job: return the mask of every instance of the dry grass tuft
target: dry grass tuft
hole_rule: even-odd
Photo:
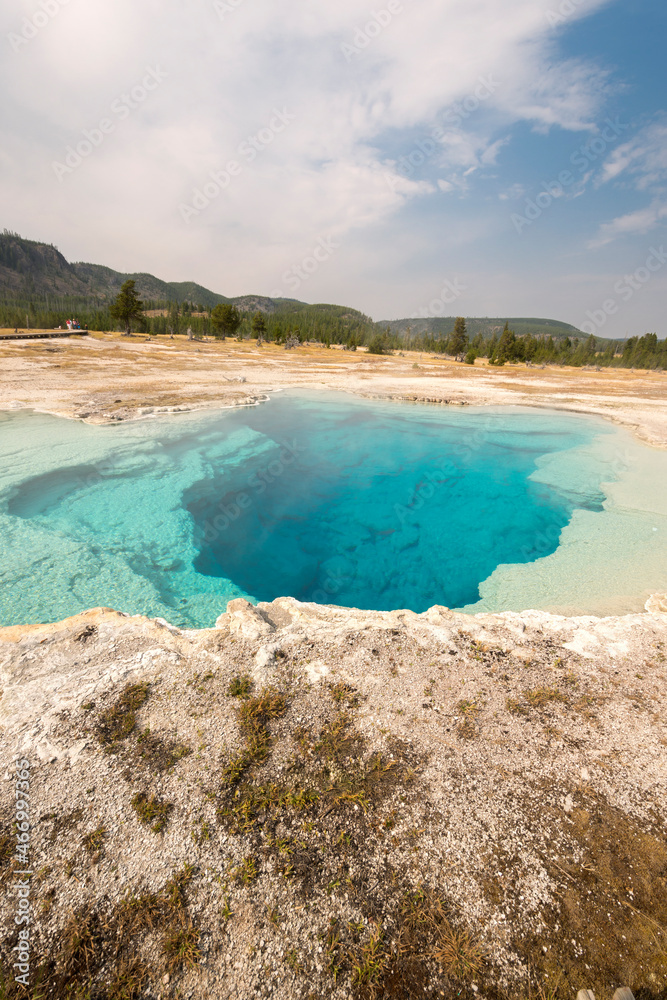
[[[170,931],[166,934],[162,949],[163,954],[166,960],[166,966],[169,973],[173,973],[183,967],[192,968],[198,963],[201,957],[201,951],[199,947],[200,931],[189,921],[185,926]]]
[[[161,832],[166,827],[170,813],[173,808],[172,804],[161,800],[153,794],[149,796],[146,792],[138,792],[132,797],[131,804],[141,823],[147,826],[156,834]]]
[[[137,754],[153,772],[161,772],[167,770],[192,752],[188,746],[178,742],[166,741],[146,727],[139,735],[137,739]]]
[[[456,728],[457,735],[462,738],[467,739],[471,739],[478,735],[479,731],[477,723],[477,718],[481,712],[482,708],[477,699],[472,701],[466,700],[459,701],[456,707],[457,714],[462,717]]]
[[[228,693],[229,697],[247,698],[253,689],[254,683],[248,675],[243,675],[233,678],[230,682],[228,689]]]
[[[100,714],[97,725],[97,737],[106,752],[112,753],[116,751],[118,744],[129,736],[134,730],[136,723],[136,712],[148,699],[150,686],[147,682],[127,686],[113,706]]]
[[[106,834],[106,830],[100,826],[94,831],[84,836],[83,841],[83,845],[85,849],[90,855],[99,856],[100,852],[102,851]]]
[[[139,1000],[145,990],[149,980],[149,972],[147,966],[137,958],[134,958],[123,962],[115,973],[113,978],[104,995],[104,1000]]]
[[[249,768],[265,761],[269,754],[270,738],[268,723],[272,720],[282,717],[287,709],[287,700],[284,694],[269,689],[254,697],[246,697],[239,708],[237,715],[245,740],[246,745],[239,755],[228,764],[223,773],[230,785],[237,784]]]

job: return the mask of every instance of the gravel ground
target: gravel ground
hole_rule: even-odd
[[[212,630],[181,631],[165,623],[98,609],[59,624],[0,629],[0,878],[3,882],[1,954],[9,996],[130,999],[134,997],[307,998],[573,997],[579,988],[593,989],[600,1000],[625,984],[642,1000],[667,996],[666,599],[655,597],[647,613],[619,618],[564,618],[537,612],[466,616],[435,607],[425,614],[366,612],[280,600],[256,608],[234,600]],[[29,851],[17,862],[16,801],[29,803]],[[29,950],[31,993],[11,981],[18,945]],[[14,923],[24,910],[31,923]]]

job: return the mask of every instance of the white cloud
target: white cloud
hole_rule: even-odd
[[[524,197],[526,194],[526,190],[523,184],[519,183],[515,183],[511,187],[504,191],[501,191],[498,195],[499,200],[503,201],[507,201],[511,200],[514,201]]]
[[[667,203],[657,201],[649,206],[621,216],[600,226],[597,236],[587,244],[590,249],[597,249],[610,243],[618,237],[627,236],[643,235],[652,229],[667,217]]]
[[[264,290],[322,234],[333,234],[346,246],[360,233],[380,226],[410,200],[455,187],[464,191],[473,171],[496,162],[513,123],[526,120],[536,128],[588,129],[605,93],[605,76],[593,65],[554,58],[554,35],[545,17],[550,0],[403,0],[402,9],[380,31],[368,28],[374,18],[354,0],[282,0],[245,0],[221,19],[210,1],[196,6],[181,0],[72,0],[17,53],[7,45],[0,71],[4,97],[0,120],[0,148],[12,155],[2,195],[6,225],[57,242],[74,258],[87,258],[130,270],[148,269],[170,278],[192,277],[229,294]],[[387,164],[382,142],[392,130],[425,128],[491,78],[499,85],[443,144],[437,159],[438,185],[407,178]],[[115,128],[77,170],[58,183],[51,164],[111,114]],[[178,208],[232,159],[243,167],[227,188],[186,225]],[[166,80],[123,120],[110,113],[114,101],[140,84],[147,67],[161,66]],[[242,142],[266,128],[276,107],[297,117],[248,163],[239,150]],[[6,6],[0,14],[0,37],[21,30],[22,15]],[[369,42],[347,59],[343,49],[365,37]],[[587,13],[610,1],[589,0]]]
[[[667,203],[664,196],[667,191],[667,119],[662,114],[658,119],[644,126],[627,142],[615,148],[603,165],[595,182],[598,187],[611,182],[632,187],[638,192],[646,192],[651,199],[649,204],[632,212],[624,214],[600,226],[597,236],[587,244],[592,249],[597,249],[621,237],[647,233],[667,218]]]
[[[600,185],[615,180],[625,174],[639,190],[645,190],[655,184],[662,183],[667,179],[667,119],[663,115],[657,120],[647,125],[637,132],[631,140],[615,149],[603,166],[599,180]]]

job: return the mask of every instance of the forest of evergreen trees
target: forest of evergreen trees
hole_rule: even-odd
[[[518,336],[506,325],[504,331],[485,336],[479,333],[469,340],[463,324],[457,323],[449,335],[428,333],[417,335],[383,328],[356,310],[334,305],[308,305],[288,300],[277,300],[274,312],[264,313],[265,327],[261,338],[275,343],[318,342],[326,346],[339,345],[351,350],[363,346],[378,354],[407,349],[453,356],[471,365],[478,358],[486,358],[494,367],[514,362],[540,365],[612,367],[667,370],[667,341],[652,333],[616,341],[588,336],[554,336],[525,334]],[[76,318],[82,327],[95,331],[120,330],[123,326],[111,313],[111,307],[84,298],[47,296],[38,300],[13,299],[6,296],[0,299],[0,327],[24,329],[50,329],[65,325],[68,319]],[[183,335],[190,329],[194,337],[215,336],[217,332],[211,320],[211,312],[200,303],[189,302],[171,303],[144,301],[144,312],[163,311],[164,315],[144,316],[134,324],[134,329],[152,336]],[[253,312],[241,312],[241,323],[235,336],[240,340],[254,338]]]

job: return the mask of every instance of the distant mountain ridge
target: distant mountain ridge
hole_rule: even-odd
[[[293,309],[332,309],[338,314],[366,320],[357,310],[339,306],[310,306],[297,300],[277,299],[253,294],[229,298],[192,281],[166,282],[146,272],[122,273],[103,265],[83,262],[70,263],[54,245],[30,240],[5,229],[0,235],[0,297],[25,300],[38,299],[48,303],[49,299],[78,298],[87,300],[91,305],[108,306],[115,298],[126,279],[135,280],[139,297],[151,303],[187,302],[210,309],[219,303],[233,303],[243,312],[289,312]],[[425,334],[446,338],[453,330],[455,317],[439,317],[381,321],[376,327],[412,338]],[[551,335],[555,337],[581,336],[581,332],[571,325],[554,320],[517,318],[508,320],[517,335],[526,333]],[[467,318],[468,333],[471,339],[478,333],[486,335],[501,331],[507,319],[503,318]]]
[[[219,303],[231,301],[226,297],[215,293],[194,282],[167,282],[147,273],[122,273],[102,265],[81,262],[69,263],[55,246],[25,239],[6,230],[0,236],[0,292],[18,297],[44,296],[82,296],[104,305],[114,300],[123,282],[129,279],[135,280],[140,297],[153,301],[190,301],[210,308]]]
[[[480,333],[485,337],[501,334],[506,321],[517,336],[532,334],[533,336],[574,337],[583,337],[582,331],[571,325],[557,320],[541,318],[517,318],[507,317],[497,318],[487,317],[481,318],[465,318],[468,335],[471,340]],[[443,338],[452,332],[456,317],[451,317],[411,318],[389,321],[381,321],[378,325],[385,329],[389,328],[392,333],[401,335],[409,339],[428,334]]]

